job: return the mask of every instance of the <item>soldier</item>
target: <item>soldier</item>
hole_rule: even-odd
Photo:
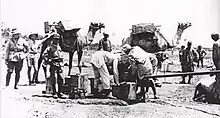
[[[181,64],[181,60],[183,53],[183,49],[184,51],[185,47],[186,46],[182,45],[179,52],[179,60]]]
[[[212,39],[216,42],[213,44],[213,48],[212,57],[216,70],[220,70],[220,45],[219,34],[213,34],[211,35]],[[214,97],[219,104],[220,104],[220,73],[219,73],[217,74],[216,75],[216,79],[215,77],[216,82],[212,92],[214,93]]]
[[[199,67],[199,63],[201,62],[201,65],[203,69],[203,60],[206,54],[207,54],[205,50],[201,48],[203,47],[200,45],[199,44],[197,51],[199,55],[198,62],[197,63],[197,67]]]
[[[48,79],[51,79],[52,87],[52,93],[53,95],[57,94],[58,98],[59,97],[63,96],[61,94],[61,88],[63,83],[63,79],[60,73],[62,73],[62,68],[63,64],[62,66],[63,58],[61,56],[60,52],[58,48],[59,48],[59,41],[60,37],[59,34],[55,33],[54,34],[50,36],[51,42],[51,43],[46,50],[46,51],[43,56],[45,63],[50,66],[50,70],[49,68],[50,74],[50,78]],[[58,90],[56,93],[56,80],[58,84]],[[55,75],[55,74],[57,74],[57,80]]]
[[[183,49],[183,54],[181,58],[182,70],[182,72],[194,72],[194,66],[193,62],[196,61],[197,61],[198,55],[198,54],[192,47],[192,43],[193,42],[189,41],[188,40],[187,47],[184,51]],[[185,84],[186,83],[185,81],[185,77],[187,76],[182,76],[183,79],[181,80],[183,81],[179,82]],[[194,76],[190,75],[189,75],[188,84],[190,84],[191,78]]]
[[[18,89],[17,86],[18,83],[20,78],[20,72],[22,69],[23,65],[23,61],[26,57],[29,51],[27,42],[23,39],[20,38],[21,33],[16,30],[18,29],[14,29],[12,32],[12,37],[10,41],[8,43],[6,49],[5,61],[7,66],[6,84],[6,87],[9,86],[10,81],[11,77],[11,73],[12,75],[14,68],[15,70],[15,80],[14,89]]]
[[[30,33],[28,42],[29,46],[29,53],[27,59],[28,72],[26,73],[28,73],[29,85],[31,85],[32,83],[36,83],[39,81],[36,81],[36,76],[37,72],[36,65],[36,60],[37,48],[36,41],[34,41],[38,38],[38,34],[33,34],[35,33],[31,34]],[[31,70],[33,66],[34,72],[33,77],[31,81]]]
[[[98,50],[102,50],[110,52],[112,51],[112,48],[110,40],[107,38],[109,38],[109,34],[105,32],[103,34],[104,38],[99,41],[99,46]]]

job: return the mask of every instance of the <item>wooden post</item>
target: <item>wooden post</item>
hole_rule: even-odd
[[[197,72],[193,72],[179,73],[171,74],[157,75],[151,75],[145,77],[147,78],[154,78],[169,77],[181,76],[192,75],[200,75],[215,74],[220,73],[220,70],[217,70],[213,71],[209,71]]]

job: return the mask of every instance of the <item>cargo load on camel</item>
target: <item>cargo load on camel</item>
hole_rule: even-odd
[[[168,42],[160,32],[158,27],[161,27],[159,26],[154,25],[154,23],[139,23],[141,24],[132,25],[131,34],[130,32],[130,37],[127,38],[126,41],[123,42],[123,44],[130,44],[132,46],[139,46],[145,50],[147,52],[153,53],[166,50],[166,49],[171,47],[171,46]]]

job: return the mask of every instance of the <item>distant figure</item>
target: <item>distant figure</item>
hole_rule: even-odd
[[[18,83],[20,78],[20,72],[22,69],[23,65],[23,61],[26,57],[28,53],[28,46],[27,41],[21,38],[20,37],[21,34],[15,28],[12,32],[12,37],[9,42],[8,42],[6,47],[5,62],[7,66],[6,84],[6,87],[9,86],[10,81],[11,77],[11,73],[12,75],[14,68],[15,70],[15,80],[14,89],[18,89],[17,86]]]
[[[102,50],[110,52],[112,51],[112,48],[110,40],[107,38],[109,38],[109,34],[105,32],[103,34],[104,38],[99,41],[99,46],[98,50]]]
[[[28,73],[29,85],[30,85],[34,83],[37,83],[36,78],[37,71],[36,66],[36,62],[37,64],[36,60],[37,48],[36,41],[34,41],[38,38],[38,34],[33,34],[35,33],[31,34],[30,33],[28,42],[29,48],[29,53],[27,57],[27,62],[28,70],[27,75]],[[31,81],[31,70],[33,66],[34,72],[33,77]]]
[[[183,53],[183,49],[184,51],[185,47],[186,46],[182,45],[179,52],[179,60],[181,64],[181,60]]]
[[[219,34],[212,34],[212,36],[211,34],[212,38],[215,42],[213,45],[213,50],[212,57],[216,70],[220,70],[220,45]],[[217,74],[216,75],[216,79],[215,77],[216,82],[214,88],[213,87],[214,98],[218,100],[216,101],[218,101],[220,105],[220,73],[219,73]]]
[[[199,44],[197,51],[199,55],[198,62],[197,63],[197,67],[199,67],[199,63],[201,62],[201,65],[203,69],[203,60],[206,54],[207,54],[205,50],[201,48],[203,47],[200,45]]]
[[[187,47],[184,51],[183,49],[183,54],[181,58],[182,72],[194,72],[194,66],[193,62],[197,60],[198,56],[198,54],[192,47],[192,43],[193,42],[189,41],[188,40]],[[186,83],[185,81],[185,77],[187,76],[182,76],[183,80],[179,83],[181,83],[185,84]],[[188,84],[190,84],[191,78],[194,76],[190,75],[189,75]]]

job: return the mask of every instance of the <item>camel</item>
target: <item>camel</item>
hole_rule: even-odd
[[[132,46],[139,46],[145,50],[147,52],[154,53],[167,50],[168,48],[172,48],[177,46],[178,45],[182,35],[184,31],[184,30],[193,25],[189,22],[185,22],[187,23],[178,23],[177,31],[175,35],[173,41],[172,39],[172,43],[169,43],[165,38],[160,32],[158,28],[156,26],[154,27],[155,31],[151,31],[153,32],[138,35],[134,35],[131,33],[130,37],[127,38],[122,41],[122,45],[126,44],[130,44]],[[148,38],[149,37],[153,36],[151,35],[156,35],[152,38]],[[147,37],[147,40],[146,38]]]
[[[81,29],[79,28],[78,28],[70,30],[65,30],[65,29],[61,21],[57,23],[57,24],[55,27],[56,32],[59,34],[61,39],[59,40],[59,44],[61,48],[61,51],[69,53],[69,66],[68,75],[72,74],[71,73],[73,56],[75,51],[77,51],[78,57],[78,66],[80,74],[82,70],[80,64],[83,52],[83,49],[91,44],[96,33],[99,29],[101,33],[101,28],[105,28],[105,25],[102,23],[90,23],[89,29],[86,37],[82,37],[78,31]],[[51,42],[51,38],[49,37],[48,37],[42,42],[40,56],[38,60],[38,65],[37,76],[35,81],[38,82],[38,73],[40,69],[41,64],[43,59],[42,57],[44,52],[47,47]],[[46,73],[46,69],[44,66],[43,68],[45,75],[46,79],[47,77]]]
[[[172,41],[172,45],[167,41],[163,35],[162,35],[157,27],[151,24],[148,27],[148,32],[144,33],[140,33],[142,31],[140,30],[132,29],[131,35],[126,40],[125,38],[122,42],[122,45],[126,44],[130,44],[132,46],[139,46],[147,52],[155,54],[158,60],[157,68],[160,69],[160,64],[161,66],[162,61],[159,61],[159,60],[163,60],[163,57],[165,57],[160,55],[164,53],[157,53],[163,51],[164,51],[170,48],[173,48],[179,44],[179,42],[181,39],[182,34],[184,30],[191,26],[191,23],[179,23],[177,29],[177,31]],[[128,73],[131,75],[128,75],[124,74],[126,69],[127,69],[126,64],[121,64],[121,68],[120,69],[122,70],[120,74],[119,72],[121,78],[127,77],[127,80],[131,80],[130,78],[128,77],[136,78],[131,81],[136,81],[137,77],[138,78],[137,74],[133,68],[131,67]],[[147,84],[143,86],[139,86],[141,87],[141,92],[139,93],[143,93],[148,92],[149,84],[150,83],[145,83]],[[140,94],[143,99],[141,100],[145,100],[145,94]],[[136,35],[134,33],[138,32],[138,33],[140,34]],[[147,88],[146,91],[144,90],[145,86]],[[129,62],[126,63],[128,63],[127,66],[129,65]],[[132,72],[133,74],[133,75],[131,74]],[[138,26],[137,28],[139,28]],[[134,31],[135,30],[137,31]]]

